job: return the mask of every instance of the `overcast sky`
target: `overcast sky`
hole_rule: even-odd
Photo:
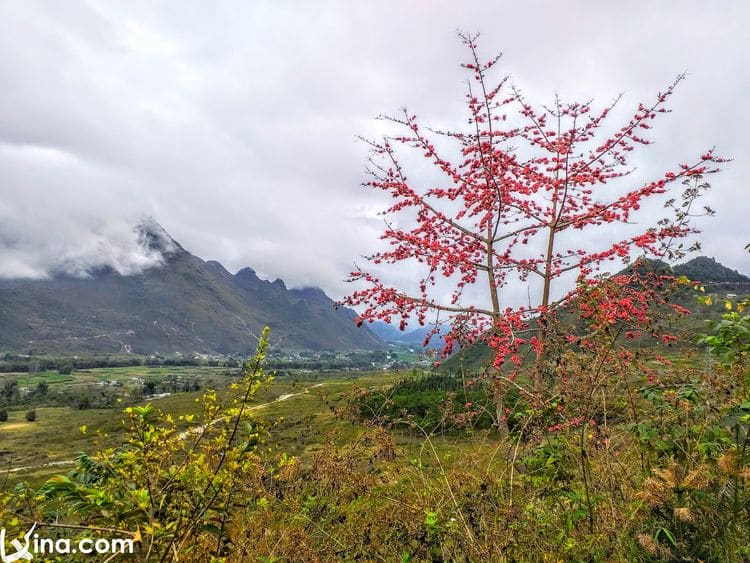
[[[382,223],[375,214],[384,202],[360,187],[367,152],[355,135],[374,135],[382,131],[374,116],[406,106],[433,123],[461,125],[465,77],[458,65],[467,55],[454,35],[457,28],[482,32],[481,49],[487,56],[503,51],[502,68],[534,103],[548,103],[556,92],[568,99],[594,99],[604,105],[622,91],[624,108],[650,99],[682,70],[690,73],[670,105],[674,111],[658,124],[657,145],[644,164],[647,168],[691,160],[711,145],[734,160],[723,173],[712,178],[713,190],[706,202],[716,209],[716,218],[702,222],[704,252],[749,275],[750,255],[742,249],[750,240],[748,187],[750,52],[747,30],[750,8],[748,2],[452,2],[442,1],[316,2],[308,1],[140,2],[0,0],[0,277],[39,276],[67,265],[109,263],[126,273],[150,264],[151,257],[140,255],[130,230],[139,217],[153,216],[186,248],[202,258],[219,260],[231,271],[250,265],[266,278],[282,277],[290,286],[319,285],[337,299],[350,289],[343,281],[357,258],[375,248]]]

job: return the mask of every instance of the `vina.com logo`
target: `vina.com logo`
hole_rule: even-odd
[[[13,537],[9,544],[16,550],[9,553],[6,548],[6,528],[0,528],[0,563],[12,563],[18,561],[32,561],[35,555],[70,555],[74,554],[93,555],[122,554],[132,554],[134,550],[134,539],[115,538],[111,539],[103,538],[83,538],[74,541],[68,538],[59,538],[55,539],[42,537],[33,532],[38,525],[34,523],[31,528],[23,536],[23,541]]]

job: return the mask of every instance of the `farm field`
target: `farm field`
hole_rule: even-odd
[[[169,378],[182,378],[223,379],[232,369],[223,367],[193,366],[130,366],[126,367],[112,367],[75,370],[70,374],[61,374],[57,371],[45,371],[37,373],[10,373],[4,374],[0,377],[17,377],[20,386],[33,387],[43,381],[50,385],[54,385],[61,389],[73,387],[104,383],[108,384],[117,383],[127,388],[131,387],[139,380],[153,380],[159,382]]]
[[[71,461],[81,452],[93,453],[97,450],[118,445],[124,440],[123,411],[128,402],[122,401],[118,406],[106,409],[79,409],[68,406],[36,407],[37,419],[31,423],[25,419],[26,409],[8,410],[8,422],[0,423],[0,464],[2,479],[10,484],[24,480],[38,484],[51,475],[64,472],[72,465]],[[311,381],[289,376],[278,377],[258,393],[253,402],[258,409],[257,416],[270,423],[276,421],[270,440],[275,447],[296,455],[323,442],[329,433],[343,426],[330,411],[330,404],[340,405],[345,394],[356,386],[377,386],[398,380],[403,375],[390,373],[351,376],[344,373],[328,373],[318,380],[318,374],[306,374]],[[83,370],[63,377],[55,372],[35,374],[21,380],[25,385],[35,385],[42,380],[54,387],[73,388],[99,382],[121,381],[125,387],[136,378],[153,378],[159,380],[175,377],[195,378],[212,381],[222,395],[230,381],[237,378],[227,374],[227,368],[183,367],[148,368],[136,367]],[[145,399],[136,404],[149,403],[177,419],[182,415],[194,414],[201,409],[197,403],[204,390],[191,392],[182,392]],[[274,402],[285,396],[285,400]]]

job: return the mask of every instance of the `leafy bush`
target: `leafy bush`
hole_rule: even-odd
[[[215,391],[207,391],[202,398],[203,416],[197,424],[190,415],[180,421],[191,425],[187,430],[179,431],[175,420],[149,404],[125,408],[128,440],[120,447],[105,450],[93,456],[81,454],[72,473],[51,478],[37,491],[20,488],[6,502],[20,500],[26,493],[37,500],[33,519],[44,522],[48,510],[54,509],[56,520],[63,517],[72,530],[80,530],[91,524],[109,528],[112,533],[136,538],[141,544],[143,560],[171,560],[178,552],[181,559],[203,560],[225,556],[232,547],[232,534],[243,511],[238,505],[258,500],[267,474],[258,452],[263,440],[264,430],[250,415],[249,402],[272,377],[264,375],[262,366],[267,346],[267,328],[258,345],[256,356],[244,366],[244,380],[233,385],[221,401]]]

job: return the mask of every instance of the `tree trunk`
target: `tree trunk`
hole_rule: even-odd
[[[544,386],[543,385],[543,375],[546,352],[547,337],[548,325],[547,327],[548,320],[546,313],[542,313],[539,318],[539,328],[538,337],[541,347],[541,352],[537,355],[532,376],[533,390],[534,394],[539,402],[543,401]]]
[[[492,384],[493,388],[493,396],[496,412],[496,423],[500,437],[505,439],[509,434],[509,428],[507,422],[507,418],[505,410],[504,397],[505,386],[501,380],[495,377]]]

